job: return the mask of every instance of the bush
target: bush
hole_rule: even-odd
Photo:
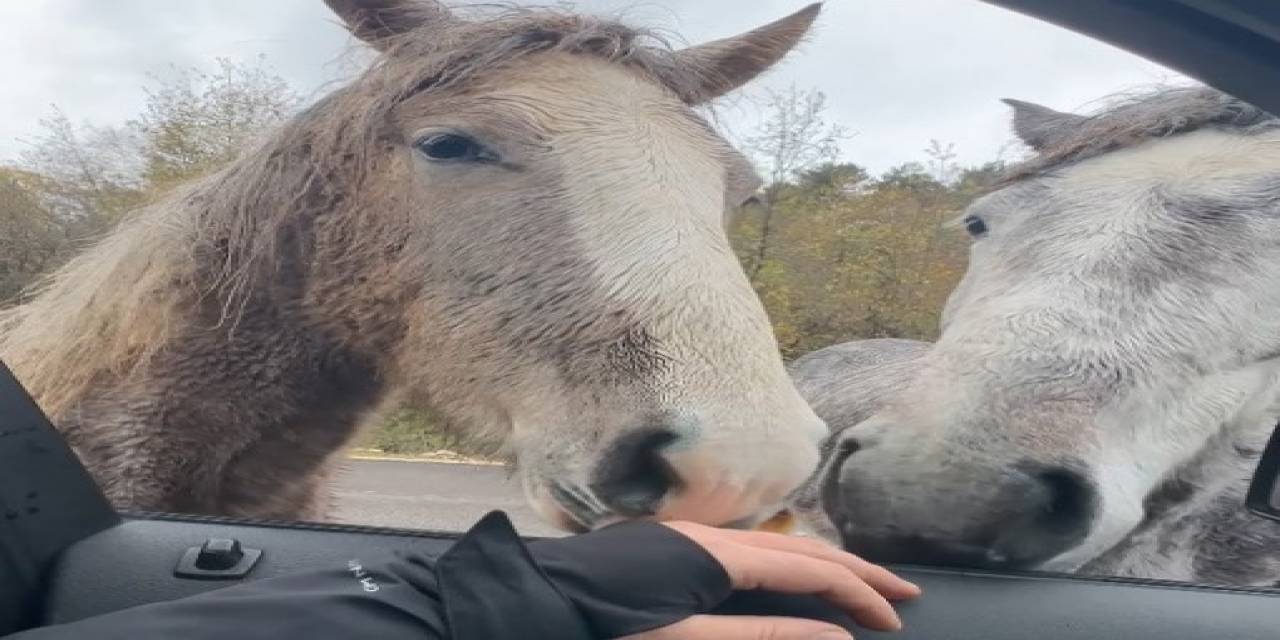
[[[469,457],[492,459],[494,452],[492,446],[478,445],[444,427],[439,418],[427,412],[406,408],[402,408],[386,416],[384,421],[364,434],[356,443],[356,448],[373,449],[389,454],[404,455],[421,455],[443,450],[451,451]]]

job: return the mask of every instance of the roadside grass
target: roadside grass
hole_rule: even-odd
[[[418,457],[467,459],[493,461],[498,459],[492,447],[471,442],[443,427],[440,420],[429,412],[403,408],[387,415],[383,422],[367,431],[354,445],[352,454],[367,457],[398,457],[413,458]]]

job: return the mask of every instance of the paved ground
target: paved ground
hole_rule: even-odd
[[[374,460],[350,460],[337,485],[338,519],[346,523],[453,531],[465,531],[486,512],[497,509],[506,511],[522,534],[538,536],[561,535],[557,531],[547,526],[525,503],[518,481],[502,467]]]

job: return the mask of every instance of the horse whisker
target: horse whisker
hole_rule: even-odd
[[[552,496],[568,515],[580,524],[589,529],[594,527],[608,512],[608,510],[599,508],[593,504],[593,500],[588,498],[579,487],[562,482],[554,482],[551,487]]]

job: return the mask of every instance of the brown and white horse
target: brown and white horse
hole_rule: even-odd
[[[276,518],[322,518],[327,505],[325,478],[335,458],[374,409],[394,399],[430,405],[467,431],[507,440],[531,501],[551,520],[569,529],[588,529],[621,518],[652,517],[749,524],[771,514],[816,464],[823,426],[787,377],[767,318],[726,241],[724,213],[752,195],[759,182],[748,163],[694,109],[742,85],[781,59],[810,29],[817,5],[749,33],[677,51],[623,24],[551,10],[451,10],[428,0],[328,0],[353,33],[379,51],[378,60],[355,81],[321,100],[234,163],[148,207],[53,276],[33,300],[0,316],[0,354],[32,388],[115,503],[128,508]]]

